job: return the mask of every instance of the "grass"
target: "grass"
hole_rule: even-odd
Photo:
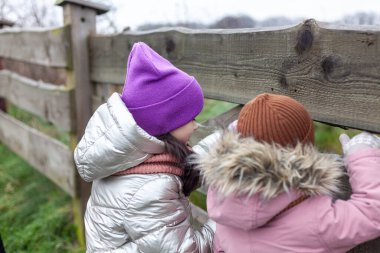
[[[315,135],[315,144],[319,149],[320,150],[324,152],[331,152],[341,154],[342,152],[341,145],[339,141],[339,138],[340,134],[344,133],[351,137],[361,132],[362,131],[351,129],[346,130],[341,128],[332,126],[325,124],[317,122],[314,123]]]
[[[0,190],[2,193],[0,196],[0,230],[5,246],[6,252],[24,253],[37,252],[55,252],[59,253],[70,252],[83,252],[78,246],[76,240],[76,230],[73,224],[72,209],[72,202],[70,197],[45,177],[38,172],[3,145],[0,142]]]
[[[194,191],[190,194],[189,198],[192,203],[201,208],[204,210],[207,210],[206,199],[206,195],[204,193],[197,190],[195,191]]]
[[[227,111],[237,105],[232,103],[221,101],[213,100],[209,99],[205,99],[205,104],[203,109],[201,113],[197,116],[196,121],[201,122]]]
[[[73,220],[72,198],[64,192],[57,186],[0,143],[0,191],[4,193],[0,197],[0,230],[5,246],[7,252],[15,252],[19,253],[28,252],[63,252],[72,252],[77,253],[85,251],[78,246],[76,234],[76,229]],[[48,122],[9,103],[8,108],[8,114],[28,125],[60,141],[69,147],[70,139],[70,134],[58,129]]]
[[[40,117],[36,116],[17,107],[9,103],[8,108],[8,114],[28,125],[44,133],[49,136],[58,140],[64,144],[68,146],[69,146],[70,142],[70,134],[57,128],[52,124],[46,121]]]

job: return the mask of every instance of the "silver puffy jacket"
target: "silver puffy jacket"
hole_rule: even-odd
[[[214,221],[209,221],[198,231],[192,227],[191,210],[188,199],[182,194],[182,183],[179,177],[171,174],[134,174],[122,176],[110,176],[117,172],[138,165],[155,154],[164,152],[164,146],[162,142],[146,133],[143,129],[137,126],[132,116],[123,103],[119,94],[114,93],[107,102],[99,107],[90,120],[86,128],[85,133],[75,150],[74,155],[76,166],[81,177],[86,181],[93,182],[91,196],[88,202],[85,217],[86,239],[87,252],[130,252],[153,253],[164,252],[168,253],[181,252],[200,252],[204,253],[212,251],[212,242],[215,226]]]

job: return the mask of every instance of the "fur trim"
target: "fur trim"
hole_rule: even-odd
[[[207,185],[212,185],[217,188],[220,192],[226,195],[233,193],[253,195],[259,191],[264,199],[271,199],[283,192],[288,192],[292,189],[299,191],[300,193],[308,196],[323,195],[329,195],[333,197],[340,194],[341,186],[341,179],[345,174],[343,160],[336,155],[326,154],[319,153],[313,146],[304,146],[299,144],[294,148],[286,148],[276,145],[259,142],[251,138],[243,138],[237,134],[229,132],[225,132],[219,141],[207,151],[195,157],[194,161],[201,172]]]

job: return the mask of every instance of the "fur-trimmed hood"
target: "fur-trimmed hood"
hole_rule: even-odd
[[[345,174],[343,161],[338,155],[324,154],[319,152],[312,146],[303,146],[300,144],[292,148],[285,148],[278,146],[259,142],[251,138],[243,138],[235,133],[229,132],[225,132],[217,142],[205,152],[201,153],[196,157],[195,162],[203,177],[206,185],[210,185],[226,196],[233,193],[246,195],[250,196],[260,192],[261,198],[269,200],[284,192],[297,191],[302,195],[311,196],[322,195],[337,196],[341,193],[342,187],[342,178]]]

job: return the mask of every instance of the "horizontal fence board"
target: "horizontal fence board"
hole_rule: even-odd
[[[3,69],[8,70],[28,78],[39,81],[40,80],[47,83],[57,85],[65,85],[67,82],[67,72],[66,68],[58,67],[52,67],[20,61],[7,58],[0,58],[0,70]]]
[[[119,93],[120,95],[122,92],[122,86],[115,84],[95,83],[94,84],[93,94],[92,101],[92,110],[95,111],[101,104],[105,103],[110,96],[115,92]]]
[[[97,108],[101,105],[106,102],[106,100],[100,97],[96,96],[92,96],[92,111],[95,112]]]
[[[30,30],[30,31],[15,29],[6,29],[0,32],[0,57],[23,61],[53,67],[67,67],[71,65],[69,55],[70,43],[68,34],[69,26],[66,26],[49,30]]]
[[[123,84],[126,72],[125,68],[128,56],[134,42],[144,41],[178,67],[195,76],[201,84],[206,97],[240,104],[244,104],[257,95],[264,92],[288,95],[303,103],[311,113],[315,120],[337,125],[380,132],[380,62],[380,29],[376,27],[337,27],[319,24],[311,19],[297,26],[270,29],[200,30],[177,29],[159,30],[147,33],[128,33],[111,36],[90,37],[91,77],[93,81],[102,83]]]
[[[76,196],[75,185],[75,165],[73,159],[73,154],[70,149],[58,141],[52,138],[47,136],[2,112],[0,112],[0,141],[6,145],[36,169],[49,178],[71,196]]]
[[[70,131],[74,128],[73,124],[72,109],[73,90],[69,90],[62,86],[51,85],[29,79],[13,73],[4,69],[3,71],[0,71],[0,96],[4,97],[12,103],[21,108],[42,117],[48,121],[53,123],[61,129],[66,131]]]
[[[200,224],[203,224],[207,222],[208,218],[207,212],[197,206],[193,204],[191,204],[192,217]]]

